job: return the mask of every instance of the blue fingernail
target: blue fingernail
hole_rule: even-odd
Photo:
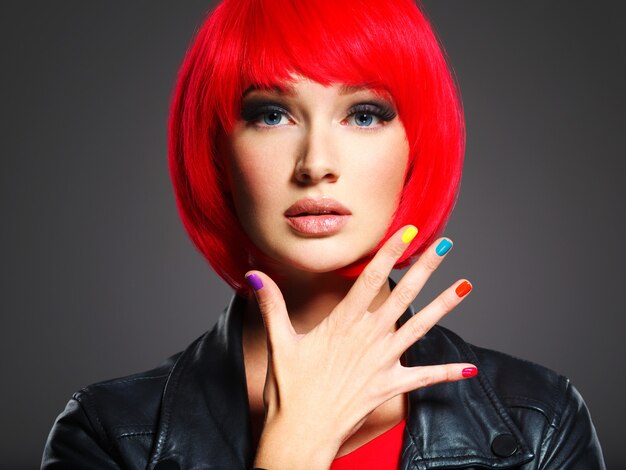
[[[452,242],[451,241],[447,239],[443,239],[438,245],[436,248],[436,252],[438,256],[443,256],[450,250],[452,246]]]
[[[246,280],[250,286],[251,287],[256,291],[260,290],[263,286],[263,284],[259,276],[255,274],[251,274],[248,276],[246,276]]]

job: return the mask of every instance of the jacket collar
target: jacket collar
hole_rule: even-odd
[[[220,468],[250,468],[254,460],[242,344],[242,323],[246,299],[235,296],[212,330],[195,341],[180,355],[169,376],[164,393],[155,444],[148,469],[161,460],[174,459],[182,468],[200,468],[202,462],[220,462]],[[437,385],[409,392],[409,413],[403,439],[403,450],[400,468],[405,470],[453,467],[461,465],[473,465],[496,469],[515,467],[532,459],[533,455],[485,376],[480,374],[474,379]],[[437,326],[405,352],[406,365],[415,366],[454,362],[479,363],[470,346],[449,330]],[[509,457],[498,457],[492,450],[493,439],[502,435],[514,436],[518,451]],[[415,313],[410,307],[397,322],[400,327]]]

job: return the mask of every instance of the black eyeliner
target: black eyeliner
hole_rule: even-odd
[[[349,110],[349,116],[358,113],[369,114],[373,114],[377,116],[384,121],[390,121],[394,119],[397,115],[396,111],[392,107],[387,104],[383,102],[375,101],[370,101],[353,105]]]
[[[274,112],[284,114],[290,114],[287,108],[274,101],[262,100],[250,100],[243,103],[241,108],[240,115],[243,120],[248,121],[252,121],[261,115],[261,114]]]

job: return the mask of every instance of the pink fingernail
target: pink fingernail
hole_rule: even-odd
[[[464,368],[462,371],[462,376],[466,378],[473,377],[477,375],[478,373],[478,371],[476,367],[467,367],[469,368]]]

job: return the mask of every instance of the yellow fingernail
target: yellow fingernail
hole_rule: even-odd
[[[417,228],[416,228],[412,226],[408,228],[407,228],[403,234],[402,237],[402,241],[406,244],[410,243],[415,237],[416,236],[418,232]]]

